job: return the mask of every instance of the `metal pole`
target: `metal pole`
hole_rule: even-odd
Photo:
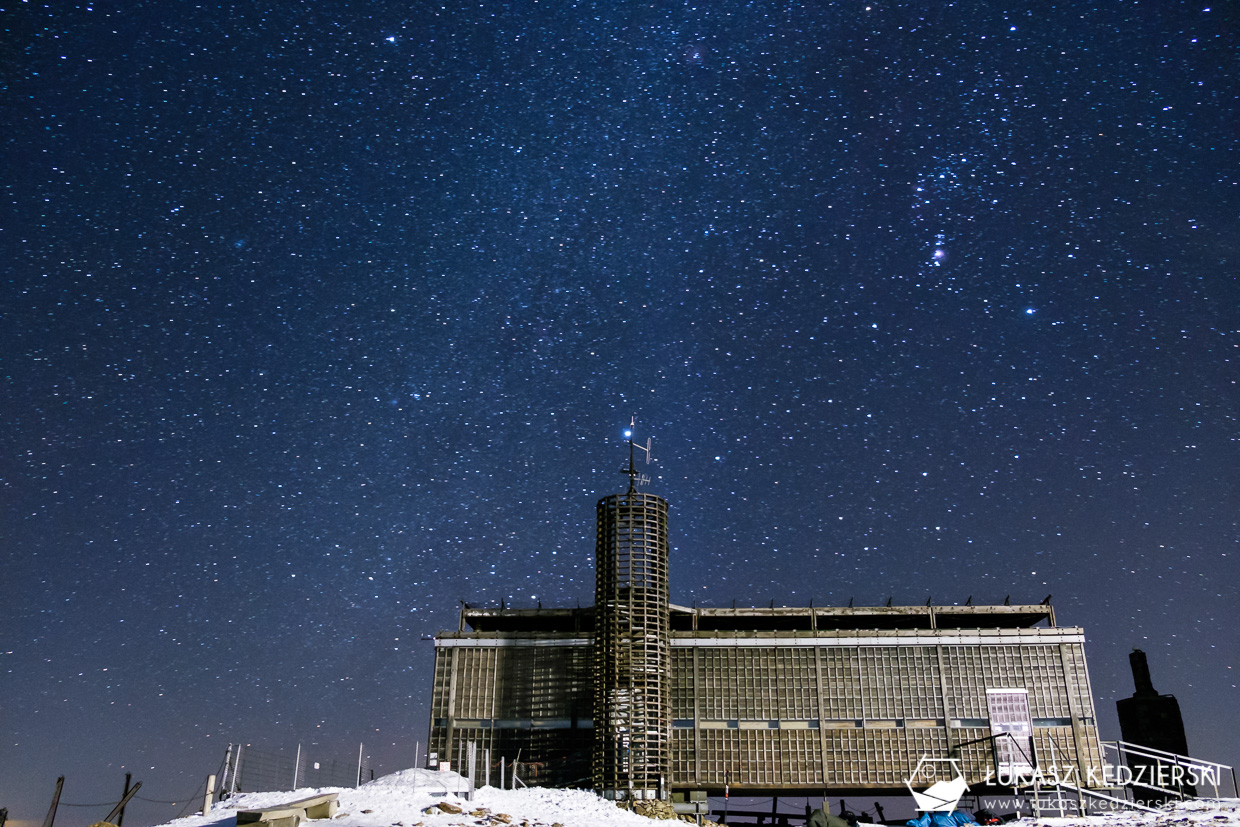
[[[296,790],[297,786],[300,763],[301,746],[299,742],[296,756],[293,776],[292,789]]]
[[[505,759],[502,755],[499,760],[499,789],[504,789],[505,785]],[[50,827],[50,825],[45,825],[45,827]]]
[[[490,748],[486,748],[484,755],[485,755],[484,760],[485,765],[484,772],[484,786],[490,786],[491,756],[491,752]],[[0,827],[4,827],[1,824]]]
[[[238,743],[236,753],[234,757],[235,759],[232,783],[229,793],[234,793],[239,792],[240,788],[239,781],[239,772],[241,767],[242,755],[242,745]]]
[[[233,745],[230,743],[227,749],[223,775],[220,787],[222,793],[228,789],[229,777],[229,770],[232,764],[232,749]]]
[[[357,782],[354,786],[360,786],[362,778],[362,762],[363,744],[359,741],[359,751],[357,775]]]

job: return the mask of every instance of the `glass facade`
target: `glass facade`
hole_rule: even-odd
[[[1018,629],[872,630],[797,633],[750,631],[738,633],[679,631],[671,633],[666,681],[669,697],[668,784],[671,788],[721,790],[726,783],[732,791],[899,789],[921,757],[960,757],[968,781],[975,785],[996,767],[986,690],[1021,689],[1027,698],[1038,765],[1098,777],[1101,760],[1080,628],[1054,626]],[[592,635],[535,638],[510,632],[502,645],[477,646],[500,636],[477,631],[441,638],[437,649],[431,747],[442,755],[464,754],[459,745],[471,740],[506,746],[510,760],[517,750],[543,764],[543,783],[570,784],[593,775],[589,762],[593,723],[583,712],[591,709],[597,654]],[[752,610],[756,627],[764,610]]]

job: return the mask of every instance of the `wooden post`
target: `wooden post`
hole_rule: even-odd
[[[115,820],[122,811],[131,798],[135,795],[142,786],[142,782],[138,782],[130,788],[124,797],[102,821],[109,823],[116,823]]]
[[[43,823],[43,827],[53,827],[53,825],[57,810],[59,801],[63,788],[65,777],[61,775],[57,780],[53,799],[51,805]]]
[[[125,780],[122,800],[127,800],[130,788],[132,775],[129,771],[125,775]],[[117,827],[123,827],[124,811],[124,806],[122,805],[119,812],[116,823]]]
[[[213,797],[215,789],[216,776],[212,774],[207,777],[202,814],[205,816],[209,814],[213,801]]]

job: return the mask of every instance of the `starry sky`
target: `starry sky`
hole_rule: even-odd
[[[128,770],[145,786],[126,823],[151,824],[174,815],[221,760],[230,741],[292,754],[298,744],[348,761],[361,743],[380,772],[409,767],[427,732],[433,633],[455,626],[459,604],[590,605],[593,586],[593,502],[624,487],[624,427],[655,440],[649,490],[671,501],[673,601],[688,605],[828,604],[1038,602],[1051,593],[1061,624],[1084,626],[1102,736],[1119,737],[1113,701],[1132,694],[1127,652],[1146,649],[1156,688],[1179,696],[1194,753],[1240,764],[1240,498],[1237,491],[1240,342],[1240,15],[1232,3],[1192,2],[619,2],[55,3],[4,4],[0,321],[0,802],[17,822],[42,818],[60,773],[66,804],[116,801]],[[58,825],[85,825],[108,808],[62,808]]]

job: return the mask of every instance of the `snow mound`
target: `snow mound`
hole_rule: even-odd
[[[215,805],[208,814],[178,819],[167,827],[235,827],[236,810],[272,807],[325,792],[339,792],[339,813],[334,819],[306,823],[303,827],[506,827],[657,827],[678,822],[656,822],[623,809],[589,791],[540,788],[505,790],[488,787],[477,789],[472,801],[464,798],[468,783],[457,773],[418,769],[409,769],[377,779],[358,788],[307,788],[283,792],[245,793]],[[1038,823],[1047,827],[1240,827],[1240,798],[1217,801],[1189,801],[1156,813],[1126,812],[1080,818],[1043,818]],[[441,804],[461,811],[454,813],[439,808]]]
[[[378,778],[363,785],[363,789],[392,788],[402,788],[411,791],[421,790],[430,792],[439,791],[444,793],[465,794],[469,789],[469,782],[457,772],[415,768],[411,768]]]

